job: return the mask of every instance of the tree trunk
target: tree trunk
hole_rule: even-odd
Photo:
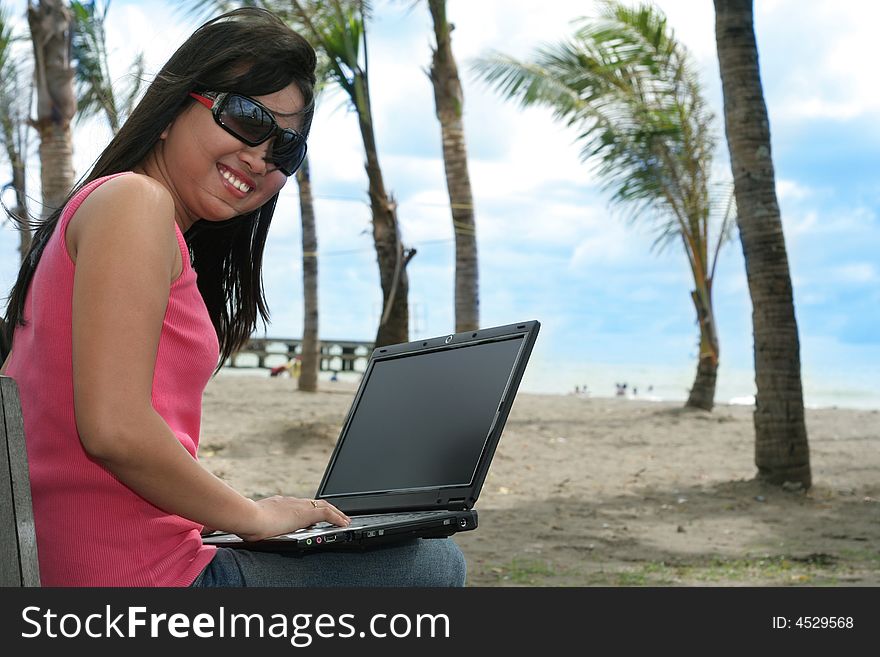
[[[313,392],[317,390],[317,378],[320,360],[319,356],[320,344],[318,338],[318,278],[317,241],[314,208],[310,180],[309,161],[307,157],[296,174],[299,189],[302,227],[304,311],[304,322],[300,373],[298,383],[298,390]]]
[[[719,342],[715,325],[711,296],[711,287],[702,292],[692,291],[692,299],[696,309],[700,331],[700,351],[697,372],[695,380],[685,407],[702,409],[709,411],[713,409],[720,350]]]
[[[22,158],[10,148],[8,155],[12,165],[13,178],[12,183],[15,192],[16,204],[12,210],[16,218],[19,232],[19,244],[20,262],[23,262],[30,248],[32,240],[27,204],[25,164]]]
[[[36,5],[30,4],[28,8],[28,18],[34,50],[37,94],[37,117],[34,124],[40,136],[41,183],[43,202],[42,217],[46,217],[62,206],[75,181],[72,159],[72,144],[70,123],[76,112],[76,99],[73,82],[75,72],[70,59],[72,14],[61,0],[41,0]]]
[[[754,349],[757,394],[755,415],[757,477],[775,483],[796,482],[807,488],[812,484],[800,369],[799,341],[794,308],[792,286],[775,186],[775,175],[772,161],[769,122],[761,84],[751,0],[716,0],[716,36],[724,100],[725,122],[738,210],[737,218],[753,310]]]
[[[436,113],[441,125],[446,182],[451,206],[456,249],[455,292],[455,332],[475,330],[479,328],[478,265],[474,211],[462,117],[463,107],[463,92],[452,50],[450,34],[453,27],[448,23],[446,15],[446,0],[429,0],[428,4],[432,17],[437,46],[433,53],[431,76],[435,98]]]
[[[373,233],[383,295],[383,308],[375,341],[376,347],[408,341],[408,282],[406,266],[415,253],[414,249],[406,252],[402,246],[396,214],[396,203],[386,193],[373,130],[368,88],[364,76],[358,75],[355,80],[358,91],[357,108],[360,128],[367,158],[366,169],[369,181],[369,192],[373,221]]]

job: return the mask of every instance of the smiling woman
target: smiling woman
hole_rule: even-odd
[[[360,585],[386,583],[390,571],[395,585],[463,584],[463,557],[451,541],[413,542],[364,555],[302,559],[227,551],[202,544],[205,526],[257,540],[322,522],[345,526],[350,520],[334,506],[281,495],[256,501],[239,494],[197,462],[202,396],[211,374],[254,330],[257,316],[267,317],[261,278],[263,248],[279,192],[303,160],[313,109],[315,52],[303,38],[268,11],[242,8],[205,23],[174,53],[88,175],[57,212],[40,224],[13,291],[5,320],[12,339],[11,353],[0,370],[18,382],[26,436],[41,579],[48,586],[99,586]]]
[[[137,171],[163,181],[175,199],[177,222],[185,232],[198,220],[214,222],[245,216],[274,200],[289,176],[295,172],[305,156],[305,137],[291,128],[280,128],[268,107],[259,101],[243,95],[226,93],[216,94],[216,102],[204,95],[190,92],[189,97],[200,102],[206,101],[213,107],[211,114],[193,102],[162,132],[156,146]],[[299,118],[304,111],[303,93],[292,83],[279,90],[259,97],[267,104],[284,109],[285,116]]]

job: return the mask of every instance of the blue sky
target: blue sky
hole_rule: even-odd
[[[465,125],[475,203],[480,262],[481,324],[487,326],[535,318],[544,324],[524,388],[563,392],[586,382],[598,394],[612,394],[616,379],[668,389],[668,396],[683,395],[695,371],[697,334],[686,261],[678,246],[652,252],[650,223],[628,224],[608,203],[588,165],[580,162],[574,132],[554,123],[548,110],[522,110],[502,100],[470,74],[467,61],[494,48],[524,58],[542,43],[558,41],[573,31],[569,21],[592,12],[591,2],[518,2],[449,0],[448,11],[465,90]],[[879,406],[880,338],[876,329],[880,316],[880,178],[880,102],[874,60],[878,4],[870,2],[763,0],[757,2],[756,29],[765,95],[770,116],[778,190],[793,280],[808,402]],[[431,24],[426,7],[379,1],[369,31],[371,89],[379,150],[386,184],[398,200],[404,241],[419,250],[409,267],[413,339],[447,333],[453,328],[454,251],[433,94],[425,70],[430,64]],[[372,340],[381,304],[370,226],[362,148],[355,118],[339,93],[324,98],[313,127],[310,152],[318,221],[321,337]],[[717,272],[715,293],[721,345],[718,401],[753,392],[751,312],[739,239],[725,246]],[[296,337],[302,333],[300,235],[296,187],[291,183],[283,193],[270,236],[264,275],[272,314],[269,336]],[[115,1],[110,8],[108,34],[120,76],[135,47],[146,49],[149,73],[154,71],[194,27],[165,3]],[[707,97],[716,114],[718,179],[729,179],[711,1],[668,0],[656,2],[697,61]],[[108,139],[103,125],[92,123],[76,127],[76,165],[82,174]],[[0,285],[7,290],[15,275],[15,238],[7,226],[0,233]],[[39,173],[34,157],[29,191],[37,196]]]

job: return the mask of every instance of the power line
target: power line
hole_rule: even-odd
[[[405,201],[404,204],[422,207],[435,207],[455,209],[475,209],[474,204],[446,203],[436,203],[412,201]],[[313,199],[362,203],[368,206],[369,202],[367,198],[344,196],[337,195],[313,194]],[[293,191],[293,187],[281,193],[284,195],[298,198],[298,194]]]
[[[322,257],[342,255],[347,255],[368,252],[375,252],[374,248],[362,248],[360,249],[342,250],[338,251],[324,252],[307,252],[302,255],[305,257]],[[417,244],[418,248],[421,248],[427,245],[431,245],[453,243],[455,239],[444,239],[442,240],[430,240]]]

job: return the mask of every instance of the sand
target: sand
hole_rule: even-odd
[[[752,407],[721,405],[711,412],[684,411],[678,403],[519,393],[478,502],[480,528],[456,535],[468,562],[468,586],[798,586],[880,586],[880,411],[829,408],[806,411],[814,486],[809,491],[787,490],[755,481]],[[210,382],[205,395],[200,457],[205,466],[244,494],[257,498],[281,493],[309,498],[314,494],[356,389],[349,382],[322,382],[319,393],[299,393],[293,379],[219,375]]]

